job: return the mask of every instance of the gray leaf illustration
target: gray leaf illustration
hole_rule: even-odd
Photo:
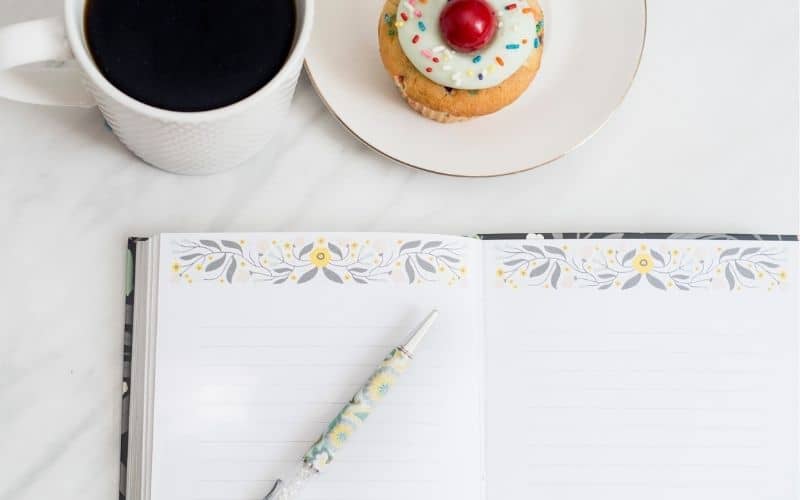
[[[417,256],[416,260],[421,269],[425,271],[430,273],[434,273],[436,272],[436,268],[430,263],[423,259],[419,256]]]
[[[288,280],[288,276],[274,281],[273,284],[278,285],[284,283]]]
[[[646,277],[647,281],[654,287],[658,289],[666,291],[666,287],[663,282],[658,279],[650,274],[647,274]]]
[[[735,263],[736,269],[740,274],[746,278],[751,279],[751,280],[756,278],[753,272],[737,262]]]
[[[600,274],[597,276],[598,278],[603,280],[612,279],[616,276],[615,275],[606,273],[602,273],[604,274]]]
[[[343,283],[343,281],[341,277],[333,271],[327,268],[322,268],[324,275],[331,281],[341,284]]]
[[[779,267],[779,265],[768,261],[760,261],[762,262],[758,262],[758,264],[768,268],[774,269]]]
[[[426,243],[422,246],[421,251],[423,251],[440,246],[442,243],[442,241],[431,241]]]
[[[675,280],[685,280],[689,279],[689,276],[684,274],[677,274],[672,276],[671,277]]]
[[[675,284],[678,289],[684,291],[688,291],[691,289],[687,286],[683,285],[679,283],[677,283]]]
[[[621,288],[622,290],[626,290],[631,288],[635,286],[640,282],[641,278],[641,274],[637,274],[631,278],[624,283]]]
[[[623,265],[628,263],[628,262],[632,260],[636,253],[636,249],[633,249],[624,254],[622,261]]]
[[[613,282],[609,282],[598,287],[598,290],[606,290],[610,288],[612,286]]]
[[[659,252],[653,249],[651,249],[651,255],[663,266],[665,263],[665,259],[663,255]]]
[[[226,260],[226,259],[225,255],[207,265],[205,270],[208,271],[213,271],[219,268],[224,264]]]
[[[725,272],[725,276],[729,286],[729,289],[732,290],[735,288],[736,283],[730,264],[727,264]]]
[[[231,257],[231,261],[227,269],[225,277],[228,282],[228,283],[232,283],[233,278],[236,270],[237,264],[236,259]]]
[[[367,284],[367,281],[361,278],[354,276],[352,276],[353,280],[357,283],[362,284]]]
[[[274,272],[279,274],[288,273],[292,271],[292,269],[290,268],[283,267],[281,268],[274,269]]]
[[[721,259],[725,258],[725,257],[737,254],[739,251],[739,247],[735,248],[728,249],[722,252],[719,257]]]
[[[314,268],[301,275],[297,282],[299,284],[305,283],[311,280],[312,279],[316,276],[318,272],[318,268]]]
[[[351,268],[348,270],[352,273],[362,273],[367,272],[367,269],[362,267],[353,267],[355,268]]]
[[[540,257],[544,257],[544,254],[540,248],[530,245],[523,245],[523,249],[527,251],[542,256]]]
[[[412,265],[410,257],[406,259],[405,266],[405,270],[407,274],[409,282],[409,284],[413,284],[415,280],[416,276],[416,274],[413,265]]]
[[[504,262],[504,265],[509,266],[514,266],[522,263],[526,261],[523,259],[515,259],[513,260],[512,260]]]
[[[200,240],[199,243],[207,247],[209,247],[213,248],[217,250],[221,250],[220,246],[214,241],[210,240]]]
[[[306,255],[313,249],[314,245],[314,243],[310,243],[301,248],[301,249],[298,255],[301,259]]]
[[[193,254],[185,255],[181,257],[181,259],[186,261],[193,260],[199,257],[201,257],[205,254],[195,253]]]
[[[742,252],[739,257],[743,257],[757,253],[760,249],[761,248],[757,248],[753,247],[754,248],[748,248],[742,251]]]
[[[242,253],[242,247],[236,242],[228,240],[221,240],[221,244],[226,247],[229,248],[237,250]]]
[[[437,258],[439,258],[448,262],[452,263],[456,263],[461,262],[457,258],[447,255],[438,255]]]
[[[343,254],[341,249],[335,244],[329,241],[328,246],[328,247],[331,252],[339,257],[339,259],[343,259]]]
[[[557,289],[559,280],[561,275],[561,267],[557,264],[556,264],[552,273],[550,281],[551,281],[552,288]]]
[[[531,278],[539,276],[545,273],[549,267],[550,266],[550,262],[548,260],[548,262],[533,269],[531,271],[529,275]]]
[[[402,251],[407,250],[415,248],[419,246],[421,242],[422,241],[416,240],[415,241],[411,241],[404,244],[400,247],[399,252],[404,252]]]
[[[548,252],[552,254],[561,256],[562,257],[566,258],[566,256],[564,252],[560,249],[556,247],[552,246],[545,246],[544,249]]]

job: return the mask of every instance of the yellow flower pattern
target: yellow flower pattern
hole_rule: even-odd
[[[649,253],[640,253],[633,258],[632,265],[635,270],[641,274],[647,274],[652,271],[655,265],[653,259]]]
[[[714,248],[678,247],[671,240],[664,244],[630,243],[616,247],[601,248],[597,243],[587,241],[574,251],[565,245],[558,246],[547,242],[536,242],[526,239],[524,243],[509,243],[501,249],[498,258],[500,265],[493,273],[508,287],[530,286],[553,290],[563,287],[593,288],[600,290],[617,289],[622,291],[641,286],[649,287],[664,292],[687,292],[699,289],[724,289],[736,291],[758,288],[771,289],[780,285],[789,279],[785,270],[780,268],[785,250],[757,240],[750,244],[742,243],[726,247],[716,246],[716,252],[708,252]]]
[[[340,240],[320,236],[310,239],[301,237],[248,242],[244,239],[192,240],[176,240],[176,259],[171,266],[172,271],[182,278],[187,270],[198,271],[197,282],[229,284],[259,281],[278,285],[286,283],[302,285],[315,280],[327,281],[350,286],[378,283],[403,283],[407,285],[451,284],[467,279],[468,271],[463,258],[464,243],[458,239],[438,240],[356,241],[352,239]]]
[[[353,432],[353,426],[344,420],[340,420],[329,432],[330,437],[329,442],[334,451],[338,449],[345,444],[347,440]]]
[[[342,447],[357,428],[367,419],[374,409],[376,403],[386,396],[396,381],[396,377],[407,369],[410,363],[410,358],[399,348],[391,351],[364,386],[355,394],[351,400],[330,423],[327,430],[311,447],[304,456],[304,462],[319,471],[332,461],[337,451]]]
[[[311,262],[314,266],[318,268],[322,268],[327,267],[331,260],[331,254],[328,248],[318,247],[311,251]]]
[[[376,401],[382,399],[388,392],[395,381],[394,377],[389,372],[380,372],[375,374],[369,382],[367,390],[369,395],[370,400]]]

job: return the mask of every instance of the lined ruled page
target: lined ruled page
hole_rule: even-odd
[[[481,490],[481,408],[482,358],[478,317],[480,288],[470,274],[479,268],[477,241],[375,234],[290,237],[284,235],[162,236],[157,358],[152,500],[261,500],[282,472],[298,460],[384,357],[435,307],[442,313],[408,371],[336,458],[334,464],[303,493],[306,500],[437,499],[447,495],[478,500]],[[227,274],[228,263],[212,266],[221,255],[214,247],[260,260],[241,265],[239,257],[230,283]],[[257,280],[249,271],[280,273],[288,265],[298,265],[285,282]],[[183,257],[210,248],[212,252],[182,275]],[[393,272],[366,284],[352,282],[376,267]],[[306,282],[297,284],[314,267],[314,253],[321,247],[319,271]],[[206,280],[208,266],[223,273],[215,280]],[[190,247],[201,240],[210,241],[196,251]],[[302,250],[309,244],[315,248],[309,254]]]
[[[785,242],[619,241],[527,241],[487,243],[486,273],[490,278],[485,299],[488,330],[488,498],[505,500],[543,498],[550,500],[625,499],[702,500],[721,498],[728,500],[797,499],[797,376],[798,292],[797,244]]]

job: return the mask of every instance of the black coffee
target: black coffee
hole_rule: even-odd
[[[85,12],[85,31],[91,53],[101,72],[117,88],[134,99],[159,108],[177,111],[205,111],[232,104],[249,96],[264,86],[275,76],[286,61],[293,43],[296,25],[295,0],[88,0]]]

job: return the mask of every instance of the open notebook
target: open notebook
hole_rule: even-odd
[[[514,500],[657,499],[796,500],[798,489],[798,244],[795,237],[687,235],[512,235],[471,238],[417,234],[167,234],[131,241],[130,322],[126,331],[121,497],[158,500],[255,500],[263,498],[277,475],[298,459],[391,347],[397,345],[433,307],[442,312],[408,372],[327,471],[304,492],[306,500]]]

